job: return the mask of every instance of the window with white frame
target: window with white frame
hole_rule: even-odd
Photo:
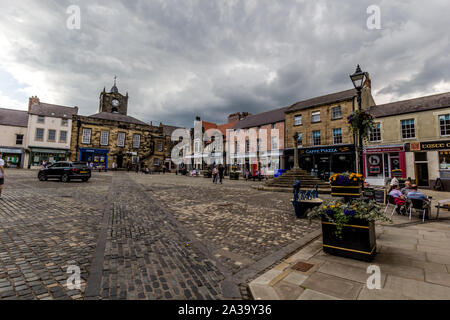
[[[134,134],[133,137],[133,148],[139,148],[140,146],[140,140],[141,136],[138,134]]]
[[[315,145],[320,145],[321,143],[321,136],[320,131],[314,131],[312,132],[313,142],[312,140],[314,146]]]
[[[37,128],[36,131],[35,140],[38,141],[43,141],[44,135],[44,129],[40,128]]]
[[[162,142],[158,142],[157,146],[157,150],[160,152],[164,151],[163,150],[163,143]]]
[[[100,141],[100,145],[104,146],[108,145],[109,141],[109,132],[107,131],[101,131]]]
[[[62,143],[66,143],[67,141],[67,131],[62,130],[60,131],[60,135],[59,142]]]
[[[277,150],[278,148],[278,138],[276,135],[275,137],[271,137],[271,150]]]
[[[314,111],[316,112],[312,112],[312,120],[313,124],[315,122],[320,122],[320,111]]]
[[[333,128],[332,130],[333,144],[341,144],[342,142],[342,129],[340,128]]]
[[[380,123],[375,123],[374,127],[370,130],[369,141],[372,142],[376,142],[381,141],[381,127]]]
[[[449,136],[450,134],[450,114],[445,114],[447,115],[441,115],[439,116],[440,134],[442,136]]]
[[[45,116],[38,116],[37,122],[40,123],[44,123],[45,121]]]
[[[119,132],[118,135],[117,142],[117,146],[119,147],[123,147],[125,146],[125,142],[126,134],[125,132]]]
[[[294,124],[295,126],[302,125],[302,115],[296,115],[294,118]]]
[[[82,143],[85,144],[90,144],[91,140],[91,134],[92,130],[88,128],[84,128],[82,131]]]
[[[56,140],[56,130],[54,130],[50,129],[49,131],[48,129],[48,141],[51,141],[52,142]]]
[[[408,139],[415,138],[415,126],[414,119],[408,119],[406,120],[401,120],[401,128],[402,138],[404,139]]]
[[[245,152],[249,153],[247,152],[250,152],[250,141],[248,140],[246,140],[245,151]]]
[[[342,118],[342,111],[341,106],[337,106],[337,107],[332,108],[332,119],[338,119]]]

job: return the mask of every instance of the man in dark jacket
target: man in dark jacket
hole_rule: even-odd
[[[225,168],[224,167],[221,163],[219,166],[219,174],[220,184],[222,184],[222,182],[224,175]]]

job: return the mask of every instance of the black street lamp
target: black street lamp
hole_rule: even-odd
[[[356,71],[351,76],[350,74],[350,78],[357,92],[358,111],[361,111],[362,107],[362,101],[361,94],[362,90],[366,77],[366,73],[362,71],[359,65],[357,65]],[[356,139],[355,142],[355,149],[357,150],[359,158],[359,173],[363,175],[363,147],[362,136],[360,130],[358,132],[358,144],[356,147]]]

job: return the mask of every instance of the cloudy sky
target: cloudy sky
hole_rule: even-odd
[[[297,101],[353,87],[347,75],[353,72],[358,62],[371,75],[374,99],[378,104],[430,94],[450,91],[450,2],[446,0],[363,1],[359,0],[296,0],[121,0],[98,1],[66,0],[0,0],[0,107],[26,109],[29,95],[37,95],[44,102],[80,107],[80,114],[89,115],[98,112],[98,96],[105,85],[108,91],[113,83],[113,77],[117,74],[119,92],[129,92],[129,114],[143,120],[191,127],[197,114],[204,120],[224,123],[228,114],[240,111],[255,113],[289,105]],[[371,5],[378,5],[381,15],[381,29],[368,29],[367,20],[373,21],[366,9]],[[71,5],[78,5],[81,15],[80,29],[68,29],[66,20],[73,21],[67,10]]]

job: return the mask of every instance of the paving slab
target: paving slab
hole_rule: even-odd
[[[386,281],[385,288],[392,290],[406,296],[414,299],[429,300],[441,299],[446,300],[450,300],[450,287],[443,286],[415,280],[394,276],[389,275]]]
[[[252,295],[255,300],[280,300],[280,298],[274,288],[267,285],[263,285],[250,283],[249,287]]]
[[[294,285],[299,286],[308,278],[308,276],[297,271],[293,271],[283,279],[283,281]]]
[[[363,286],[362,284],[354,281],[348,280],[318,272],[316,272],[307,279],[302,283],[302,287],[320,292],[326,294],[348,300],[355,299],[358,295]]]
[[[446,255],[441,255],[427,252],[426,255],[427,261],[444,264],[450,264],[450,256]]]
[[[343,264],[334,262],[326,262],[320,267],[319,272],[334,276],[345,279],[350,280],[364,284],[366,284],[367,280],[371,274],[367,274],[367,269]],[[383,285],[386,278],[385,272],[381,272],[381,284]]]
[[[449,256],[450,258],[450,249],[448,248],[444,249],[442,248],[438,248],[434,246],[419,245],[418,244],[417,249],[419,252],[423,252],[440,255],[445,256]]]
[[[304,289],[299,286],[294,285],[291,283],[283,280],[279,282],[273,287],[277,293],[281,300],[294,300],[298,299],[301,294],[303,293]]]
[[[445,286],[450,287],[450,273],[446,272],[445,273],[441,272],[431,272],[426,270],[425,273],[425,281],[441,285]]]
[[[357,299],[358,300],[408,300],[412,299],[395,291],[388,289],[384,288],[380,289],[369,289],[366,287],[361,290],[361,291]]]
[[[251,284],[260,285],[269,285],[270,282],[275,278],[281,274],[282,274],[282,271],[280,270],[271,269],[252,281]]]
[[[298,300],[342,300],[340,298],[319,292],[314,290],[308,289],[307,289],[299,296]]]

